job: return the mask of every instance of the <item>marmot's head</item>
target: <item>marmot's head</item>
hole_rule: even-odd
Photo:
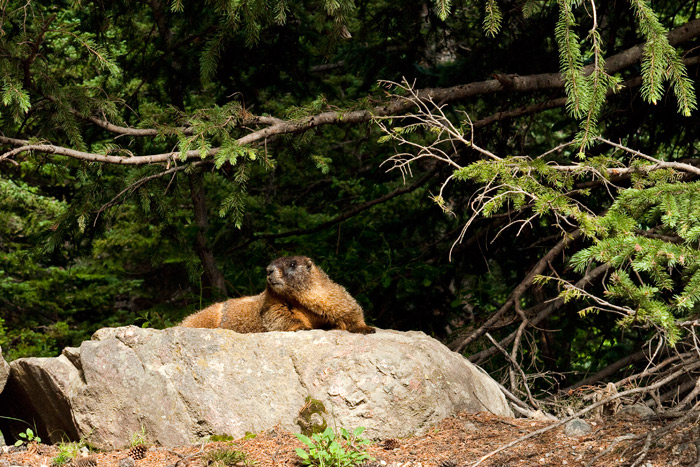
[[[308,288],[316,267],[310,258],[303,256],[290,256],[276,259],[267,266],[267,282],[269,287],[275,292],[280,293],[284,293],[291,290],[298,291]]]

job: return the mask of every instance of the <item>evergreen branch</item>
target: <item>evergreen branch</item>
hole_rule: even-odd
[[[595,307],[598,309],[623,316],[628,316],[636,314],[637,311],[627,306],[619,306],[601,298],[594,294],[588,292],[584,289],[575,285],[564,279],[552,277],[547,277],[548,280],[553,280],[559,283],[564,289],[564,291],[560,293],[560,297],[566,300],[568,296],[575,295],[578,297],[585,297],[595,302],[597,306]],[[572,295],[571,292],[575,292]]]
[[[451,0],[434,0],[435,5],[438,11],[438,15],[440,19],[444,21],[450,13],[451,4]]]
[[[152,175],[140,179],[130,184],[122,190],[109,201],[101,206],[95,213],[95,219],[92,225],[96,225],[97,221],[102,213],[109,208],[117,204],[118,200],[124,196],[133,192],[150,181],[159,178],[176,173],[180,171],[186,170],[199,165],[210,163],[210,161],[196,161],[189,165],[175,166]]]
[[[697,103],[691,81],[687,77],[687,72],[665,29],[659,20],[656,14],[646,0],[631,0],[632,7],[638,19],[640,30],[646,41],[642,62],[642,75],[643,79],[642,96],[652,104],[656,104],[663,94],[663,79],[670,80],[677,99],[680,113],[685,116],[689,116],[692,110],[697,109]]]
[[[555,36],[559,50],[561,74],[563,78],[565,91],[568,98],[567,103],[567,109],[572,116],[577,119],[583,116],[590,91],[588,83],[585,78],[580,41],[573,29],[576,25],[574,16],[569,0],[558,0],[560,15],[555,27]]]
[[[687,163],[662,161],[653,157],[601,137],[597,137],[596,139],[611,146],[647,160],[654,163],[654,166],[648,166],[650,171],[652,169],[666,169],[668,168],[691,173],[696,175],[700,175],[700,168]],[[617,175],[625,172],[625,170],[614,169],[614,173]]]
[[[209,83],[214,76],[221,55],[225,49],[226,40],[229,39],[230,34],[230,30],[223,25],[213,36],[210,40],[208,40],[200,57],[200,75],[203,83]]]
[[[669,58],[669,65],[667,73],[673,84],[672,88],[678,102],[678,111],[684,116],[689,117],[692,111],[697,109],[697,102],[692,80],[688,77],[686,67],[684,61],[679,57],[678,53],[674,50]]]
[[[93,116],[86,117],[73,110],[74,114],[91,122],[107,131],[122,136],[136,136],[140,137],[155,136],[163,133],[163,130],[155,128],[142,128],[126,127],[113,124],[106,120]],[[274,117],[266,116],[253,116],[243,120],[239,125],[243,127],[253,125],[276,125],[285,121]],[[173,133],[180,133],[184,135],[195,135],[196,129],[190,126],[184,127],[168,128],[167,131]]]
[[[651,7],[645,0],[632,0],[632,7],[639,22],[640,30],[646,41],[642,63],[642,74],[644,82],[642,89],[642,95],[650,102],[654,104],[660,99],[663,93],[662,83],[667,63],[667,50],[669,46],[666,37],[666,31]]]
[[[415,103],[406,100],[394,99],[375,107],[371,110],[359,110],[347,112],[330,111],[295,120],[282,120],[272,117],[259,116],[246,120],[241,125],[264,124],[268,127],[251,132],[236,141],[240,146],[249,145],[278,135],[299,133],[324,125],[352,124],[370,121],[374,118],[399,114],[411,108]],[[447,102],[465,99],[473,96],[508,91],[518,91],[523,92],[564,87],[561,73],[549,73],[524,76],[512,75],[501,75],[495,79],[446,88],[429,88],[416,91],[416,98],[422,101],[431,99],[435,102]],[[134,165],[167,162],[180,153],[174,152],[159,154],[129,157],[113,156],[84,152],[49,144],[34,144],[28,141],[0,136],[0,143],[42,153],[63,155],[89,161],[128,165]],[[642,57],[643,47],[638,45],[606,59],[606,72],[612,74],[637,62]],[[158,128],[144,129],[119,126],[97,117],[83,117],[100,127],[118,135],[141,136],[157,136],[162,132]],[[696,19],[668,33],[669,43],[673,45],[700,36],[700,19]],[[648,167],[642,168],[611,169],[612,175],[623,174],[653,170]],[[176,129],[186,135],[193,135],[196,131],[190,127]],[[679,169],[696,173],[697,168],[684,163]],[[186,158],[201,157],[198,150],[187,151]],[[214,147],[207,152],[207,156],[213,156],[221,149]],[[665,167],[672,168],[675,163],[661,162],[659,168]],[[559,170],[576,170],[575,166],[557,168]],[[9,158],[8,152],[0,155],[0,161]]]
[[[605,72],[605,60],[603,56],[602,45],[602,41],[598,29],[597,16],[597,12],[594,1],[591,1],[591,5],[593,24],[589,34],[589,39],[592,44],[593,60],[593,69],[586,79],[587,87],[586,92],[580,97],[585,101],[584,106],[586,113],[585,119],[581,123],[581,130],[577,136],[579,148],[579,157],[584,157],[585,153],[585,149],[591,145],[594,137],[598,132],[597,128],[598,118],[603,105],[606,99],[609,89],[616,89],[618,79],[614,78]]]
[[[105,68],[113,75],[119,75],[121,71],[117,64],[108,56],[108,52],[102,48],[103,47],[89,38],[84,39],[71,31],[63,29],[60,32],[66,33],[75,39],[91,54],[97,59],[97,61],[101,68]]]
[[[49,154],[62,155],[81,160],[114,164],[121,165],[139,165],[168,162],[180,156],[180,152],[172,152],[161,154],[131,157],[115,156],[86,152],[49,144],[34,144],[27,140],[22,140],[0,136],[0,144],[6,144],[14,146],[19,146],[23,148],[21,152],[27,152],[34,151]],[[199,150],[186,151],[185,159],[197,158],[201,160],[201,154]],[[214,156],[219,152],[220,148],[212,148],[207,152],[207,156]],[[0,155],[0,162],[10,156],[10,151]]]
[[[485,7],[485,17],[483,23],[483,29],[488,36],[495,37],[500,30],[503,16],[499,6],[495,0],[487,0]]]
[[[50,16],[47,19],[42,25],[36,37],[33,41],[31,49],[27,58],[23,60],[24,78],[24,88],[31,88],[31,66],[38,56],[40,47],[44,40],[45,35],[51,23],[55,20],[57,15],[55,13]]]
[[[176,151],[166,153],[131,157],[108,155],[75,150],[70,148],[48,144],[37,144],[24,140],[0,136],[0,144],[4,144],[17,147],[0,155],[0,162],[7,160],[21,153],[34,151],[43,153],[61,155],[92,162],[99,162],[120,165],[140,165],[160,163],[168,163],[176,159],[184,160],[195,159],[202,159],[202,152],[198,149],[191,149],[183,153]],[[653,165],[613,168],[606,168],[607,176],[622,176],[637,173],[648,173],[656,170],[667,169],[672,169],[700,175],[700,168],[686,163],[662,161],[617,143],[598,137],[598,140],[612,146],[655,163]],[[236,145],[243,146],[261,139],[259,135],[264,132],[268,137],[277,134],[281,134],[300,130],[294,127],[290,130],[284,121],[285,125],[277,124],[235,140]],[[554,171],[573,173],[592,170],[591,168],[578,164],[573,165],[554,165],[550,166]],[[205,157],[214,157],[221,151],[222,147],[213,147],[206,151]],[[500,158],[475,145],[471,145],[474,149],[482,151],[487,154],[491,154],[496,160]],[[288,131],[279,131],[283,127]]]
[[[269,128],[249,134],[244,144],[249,144],[279,134],[302,132],[322,125],[366,122],[377,116],[388,116],[406,111],[413,104],[395,99],[376,106],[370,111],[361,110],[346,112],[324,112],[317,115],[296,120],[283,120],[272,117],[259,116],[243,122],[241,126],[259,124],[269,125]],[[561,73],[544,73],[531,75],[498,75],[495,79],[465,84],[447,88],[428,88],[417,91],[417,96],[420,100],[431,98],[436,102],[443,103],[460,100],[475,96],[504,92],[525,92],[563,88],[564,82]],[[643,45],[637,45],[605,59],[605,70],[607,74],[612,75],[638,62],[643,56]],[[141,136],[156,136],[161,132],[157,129],[141,129],[118,126],[97,117],[83,117],[106,130],[120,135]],[[700,19],[696,19],[676,28],[668,34],[668,40],[671,45],[677,45],[700,36]],[[175,130],[186,134],[192,134],[193,129],[185,127]],[[583,68],[584,74],[590,74],[594,69],[593,64]],[[696,58],[686,59],[686,63],[697,63]],[[555,100],[553,106],[557,106],[560,101]]]

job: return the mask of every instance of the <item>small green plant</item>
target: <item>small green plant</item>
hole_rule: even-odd
[[[132,447],[140,445],[148,445],[148,438],[145,427],[141,426],[140,432],[133,433],[131,437],[131,441],[130,446]]]
[[[58,444],[58,453],[52,460],[52,466],[57,467],[66,465],[79,456],[81,449],[86,445],[81,441],[76,442],[62,442]]]
[[[237,449],[227,447],[214,450],[207,453],[203,458],[207,461],[207,465],[213,467],[222,467],[233,466],[242,463],[245,465],[254,465],[255,463],[247,458],[247,454],[241,451],[235,450]]]
[[[20,439],[15,442],[15,446],[20,446],[25,443],[30,443],[34,442],[37,443],[41,443],[41,439],[37,434],[36,436],[31,428],[27,428],[25,432],[19,433]]]
[[[296,448],[296,453],[302,460],[303,465],[322,467],[349,467],[354,466],[366,460],[373,460],[366,451],[359,448],[371,442],[360,437],[365,427],[358,427],[351,433],[342,427],[339,436],[335,434],[332,428],[328,427],[321,433],[313,434],[310,438],[302,434],[294,434],[297,438],[309,448],[308,452],[301,448]]]

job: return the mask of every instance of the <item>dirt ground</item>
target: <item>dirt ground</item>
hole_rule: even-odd
[[[550,424],[551,422],[507,418],[484,414],[462,414],[445,420],[421,436],[398,439],[376,441],[367,450],[375,460],[366,466],[414,467],[442,467],[471,466],[483,456],[516,439]],[[486,466],[624,466],[632,464],[643,450],[643,443],[633,447],[620,437],[632,434],[641,434],[662,426],[660,422],[642,422],[638,419],[610,419],[588,420],[592,427],[591,433],[577,437],[568,437],[560,427],[525,441],[489,458],[479,465]],[[205,454],[223,447],[232,447],[247,454],[248,465],[266,466],[301,466],[300,460],[294,449],[303,446],[292,433],[277,428],[258,434],[255,438],[171,448],[151,446],[143,459],[136,460],[134,464],[124,460],[128,455],[128,450],[122,450],[92,453],[88,458],[68,464],[77,467],[116,467],[130,465],[137,467],[199,467],[208,465]],[[644,467],[681,466],[696,464],[696,445],[686,440],[693,427],[684,427],[649,447],[643,461],[637,465]],[[38,445],[25,451],[0,454],[0,467],[15,466],[50,467],[57,452],[56,446]],[[591,464],[592,459],[604,454]]]

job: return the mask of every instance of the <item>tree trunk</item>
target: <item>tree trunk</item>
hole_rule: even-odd
[[[225,278],[215,263],[214,255],[206,240],[206,235],[208,228],[208,216],[201,172],[196,171],[188,176],[195,220],[197,231],[194,247],[202,265],[206,281],[212,289],[214,296],[227,297]],[[158,28],[166,55],[165,64],[170,70],[168,82],[169,93],[172,105],[184,111],[184,92],[179,77],[182,66],[172,49],[173,37],[172,31],[168,23],[167,4],[161,0],[149,0],[156,24]]]
[[[197,232],[195,240],[195,249],[201,261],[204,271],[205,278],[212,289],[215,295],[223,297],[227,295],[226,285],[224,277],[216,264],[213,252],[209,246],[206,239],[206,235],[208,228],[208,216],[201,172],[197,171],[188,176],[195,220],[197,227]]]

